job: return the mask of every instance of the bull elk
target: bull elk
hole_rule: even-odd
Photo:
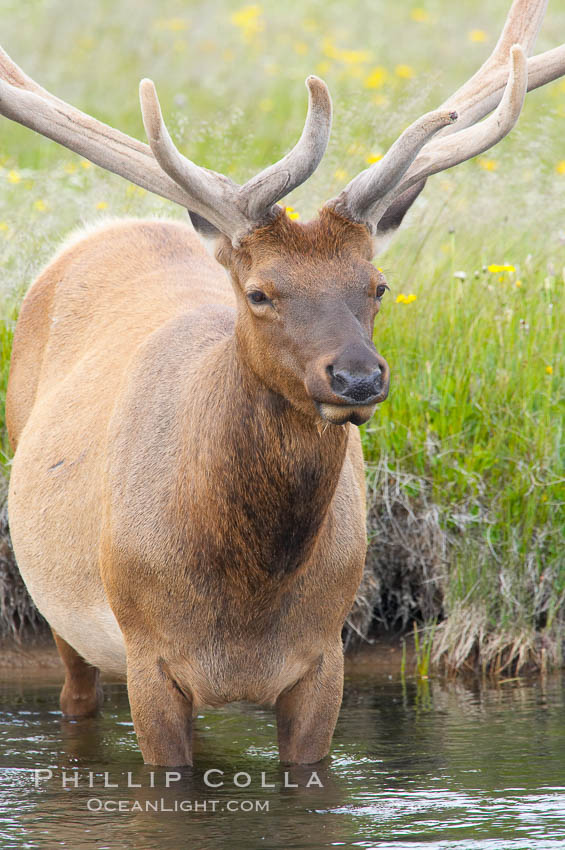
[[[529,59],[547,0],[515,0],[495,50],[478,72],[437,110],[423,115],[403,132],[383,159],[358,175],[306,225],[290,219],[277,202],[308,178],[322,159],[330,133],[331,101],[324,82],[308,77],[309,108],[302,136],[288,155],[241,186],[184,158],[166,131],[153,82],[142,80],[139,96],[149,147],[85,115],[38,86],[2,52],[0,56],[0,113],[58,142],[99,165],[187,209],[192,223],[135,220],[107,223],[64,246],[27,292],[16,329],[7,400],[7,422],[14,453],[8,513],[18,565],[35,602],[50,624],[67,672],[60,702],[65,716],[90,716],[101,704],[99,670],[126,676],[134,726],[145,762],[164,765],[192,763],[192,716],[201,707],[243,700],[275,705],[281,761],[313,764],[327,755],[341,702],[343,677],[342,627],[361,579],[366,551],[363,457],[357,425],[367,421],[389,390],[389,366],[373,345],[373,323],[388,285],[371,261],[402,219],[429,176],[483,152],[503,138],[517,121],[526,92],[565,74],[565,45]],[[212,255],[204,250],[195,231],[212,245]]]

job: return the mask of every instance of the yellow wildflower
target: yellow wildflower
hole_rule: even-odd
[[[77,41],[77,45],[79,49],[88,51],[88,50],[92,49],[95,43],[93,37],[87,35],[80,37]]]
[[[366,163],[368,164],[372,164],[377,162],[383,158],[383,154],[379,153],[374,154],[372,153],[368,155],[367,155],[365,159]]]
[[[372,103],[377,106],[382,107],[387,107],[389,104],[389,99],[386,95],[380,94],[376,94],[372,99]]]
[[[87,160],[82,159],[80,162],[81,167],[86,170],[90,169],[92,167],[92,163],[91,163]]]
[[[551,365],[547,365],[545,370],[548,375],[552,375],[553,373],[553,368]]]
[[[324,75],[329,72],[331,68],[331,64],[325,60],[323,60],[317,64],[316,69],[317,73]]]
[[[563,160],[558,163],[557,162],[556,169],[557,173],[561,175],[565,175],[565,160]]]
[[[105,201],[99,201],[96,205],[96,209],[99,210],[103,210],[107,208],[108,207],[108,203]]]
[[[46,202],[42,199],[39,199],[34,202],[34,209],[39,212],[45,212],[48,208],[48,206]]]
[[[396,303],[409,304],[413,302],[417,299],[417,296],[414,294],[405,295],[404,293],[400,293],[396,299]]]
[[[74,162],[69,162],[65,164],[64,169],[66,173],[71,174],[75,173],[77,170],[77,166]]]
[[[374,89],[382,87],[386,81],[389,75],[387,69],[381,66],[376,66],[364,80],[364,87],[370,89]]]
[[[345,181],[348,177],[348,172],[343,169],[339,168],[334,172],[334,176],[337,180],[341,181]]]
[[[425,22],[429,20],[430,16],[426,9],[420,7],[416,7],[411,10],[410,16],[413,21],[418,22]]]
[[[486,42],[488,37],[486,31],[479,29],[472,29],[468,34],[468,40],[474,43],[479,43]]]
[[[370,62],[371,56],[370,52],[365,50],[341,50],[339,58],[343,62],[347,64],[357,64]]]
[[[154,25],[157,29],[166,30],[173,32],[179,32],[187,29],[189,25],[187,20],[178,17],[169,18],[167,19],[163,18],[155,20]]]
[[[4,221],[0,221],[0,231],[7,231],[9,228],[8,224]]]
[[[335,45],[332,39],[327,37],[323,39],[322,50],[323,54],[329,58],[336,59],[338,53],[338,49]]]
[[[515,281],[515,286],[519,288],[522,286],[522,281],[519,279]]]
[[[499,274],[505,272],[515,272],[515,266],[508,264],[501,265],[497,264],[492,264],[488,266],[488,271],[495,274]]]
[[[348,146],[347,151],[348,155],[354,155],[362,153],[365,147],[359,142],[354,142]]]
[[[331,38],[324,38],[322,46],[322,52],[328,58],[336,60],[345,64],[357,64],[369,62],[371,58],[369,51],[363,50],[354,50],[337,47]]]
[[[258,5],[250,5],[244,7],[231,15],[231,22],[240,29],[245,40],[250,41],[261,32],[264,30],[264,23],[261,17],[262,13],[262,8]]]
[[[410,79],[415,76],[415,72],[413,68],[409,65],[405,64],[401,64],[396,66],[395,71],[396,76],[402,79]]]
[[[290,219],[294,220],[298,220],[300,217],[300,213],[290,206],[286,206],[285,209],[287,215]]]
[[[20,182],[21,178],[20,174],[15,170],[11,170],[8,174],[8,181],[13,184],[16,184]]]
[[[479,156],[477,160],[478,165],[483,169],[490,172],[497,170],[498,166],[498,162],[495,160],[483,156]]]

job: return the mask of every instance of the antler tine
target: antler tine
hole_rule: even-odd
[[[565,75],[565,44],[564,44],[532,57],[528,61],[528,92],[554,81]]]
[[[155,161],[149,147],[74,108],[45,90],[24,74],[0,47],[0,114],[25,126],[61,144],[96,164],[123,177],[144,188],[184,206],[186,199],[181,189],[163,172]]]
[[[345,215],[364,220],[370,217],[375,200],[387,195],[398,184],[418,153],[431,138],[443,128],[457,121],[456,111],[439,110],[425,114],[406,129],[392,146],[382,160],[359,174],[348,184],[334,203],[337,210],[343,210]]]
[[[248,229],[249,221],[239,208],[237,202],[237,191],[239,187],[227,177],[198,166],[180,153],[174,144],[164,122],[155,86],[151,80],[145,79],[140,82],[140,100],[143,122],[151,149],[156,160],[167,175],[185,191],[188,209],[202,216],[220,230],[230,236],[241,230]]]
[[[367,211],[367,218],[377,223],[395,198],[433,174],[445,170],[482,153],[492,147],[508,134],[518,120],[527,91],[528,65],[525,53],[520,45],[514,45],[510,52],[510,71],[503,97],[495,111],[483,121],[450,136],[436,139],[425,147],[412,163],[404,177],[387,196],[379,198],[375,204]]]
[[[317,167],[323,157],[330,137],[332,118],[332,104],[327,85],[320,79],[314,75],[307,77],[306,84],[309,94],[308,111],[303,131],[296,145],[283,159],[264,170],[244,184],[240,191],[240,198],[246,203],[248,215],[253,219],[260,219],[279,200],[308,179]]]
[[[0,114],[25,126],[61,144],[107,170],[111,171],[152,192],[181,205],[206,220],[236,243],[246,233],[258,226],[273,214],[272,206],[282,197],[309,177],[318,165],[326,149],[331,123],[331,101],[325,84],[316,77],[308,78],[309,110],[302,136],[291,152],[278,163],[266,169],[241,188],[227,177],[197,166],[181,155],[175,147],[164,123],[155,89],[151,81],[143,80],[140,86],[142,113],[150,144],[144,144],[76,109],[43,89],[23,72],[0,47]]]
[[[394,198],[378,222],[379,246],[379,253],[384,249],[400,225],[406,213],[425,186],[427,177],[423,177],[421,181],[405,191],[398,191],[394,193]],[[565,44],[528,59],[528,75],[527,88],[528,92],[551,82],[565,75]],[[504,67],[495,72],[500,83],[498,88],[491,96],[491,102],[499,100],[499,89],[502,89],[507,81],[507,72]],[[488,105],[483,102],[477,118],[481,118],[483,112],[488,113]],[[468,125],[470,114],[468,109],[461,121]],[[437,135],[441,136],[450,132],[451,128],[447,127]],[[458,130],[459,120],[453,129]],[[425,148],[422,153],[425,157],[427,153]]]
[[[507,74],[506,67],[491,67],[491,75],[486,88],[486,92],[484,99],[479,99],[477,90],[474,97],[470,96],[466,104],[462,107],[464,87],[446,101],[443,107],[460,105],[461,113],[461,128],[458,121],[457,130],[462,129],[481,119],[493,109],[499,101],[507,80]],[[528,92],[547,84],[559,78],[565,74],[565,44],[528,58]]]
[[[156,159],[167,174],[186,190],[191,199],[190,208],[237,241],[253,224],[268,218],[275,203],[307,179],[319,164],[327,147],[331,125],[331,101],[327,87],[319,78],[312,76],[305,81],[309,92],[309,107],[303,132],[295,147],[281,160],[265,169],[241,187],[222,175],[199,167],[181,154],[175,146],[165,125],[154,85],[150,80],[143,80],[140,86],[140,98],[144,124],[150,145]]]
[[[13,61],[5,51],[0,46],[0,78],[13,86],[35,92],[49,98],[54,98],[47,91],[43,89],[23,72]]]
[[[367,174],[364,179],[365,197],[358,193],[357,177],[332,204],[342,206],[354,220],[368,222],[373,232],[378,225],[380,234],[396,229],[413,201],[422,189],[428,176],[472,157],[494,145],[512,128],[519,114],[518,95],[525,76],[528,90],[539,87],[565,73],[565,45],[528,60],[525,68],[526,56],[532,51],[547,5],[547,0],[514,0],[509,12],[501,35],[491,55],[474,75],[441,105],[440,109],[457,111],[458,117],[457,123],[440,130],[435,139],[416,152],[413,160],[400,180],[393,182],[383,193],[382,188],[387,183],[383,179],[373,182]],[[505,106],[474,132],[470,132],[474,125],[501,104],[501,98],[505,98]],[[508,74],[509,60],[514,71],[510,88]],[[394,216],[383,215],[394,202]],[[386,158],[372,167],[375,171],[385,163]],[[522,56],[517,58],[515,45],[520,47]],[[419,191],[413,189],[419,182]],[[455,140],[448,143],[448,137]]]
[[[498,105],[506,84],[510,51],[513,45],[520,43],[527,57],[531,54],[547,8],[548,0],[514,0],[508,14],[501,34],[492,53],[475,74],[443,103],[441,108],[454,108],[460,113],[460,120],[457,127],[457,133],[482,118]]]

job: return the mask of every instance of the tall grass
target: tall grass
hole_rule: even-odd
[[[440,646],[451,662],[459,638],[475,622],[474,638],[466,648],[476,651],[494,630],[507,636],[504,647],[491,646],[499,664],[516,660],[512,645],[523,643],[525,633],[530,634],[528,660],[539,659],[546,644],[533,636],[546,635],[556,661],[565,585],[563,525],[563,299],[565,259],[563,244],[540,232],[538,220],[525,226],[520,240],[504,226],[483,234],[478,245],[462,222],[451,229],[439,226],[418,259],[418,280],[401,287],[418,293],[416,302],[392,304],[377,334],[379,347],[396,367],[390,400],[365,429],[364,439],[367,461],[377,463],[385,450],[391,468],[411,473],[407,493],[415,502],[423,498],[440,508],[440,523],[452,539],[449,570],[438,575],[446,613],[458,611],[458,626]],[[413,252],[408,233],[394,249],[395,257]],[[399,265],[390,252],[382,263],[395,279]],[[515,271],[488,271],[494,266],[511,266]]]
[[[563,547],[563,297],[565,274],[565,83],[558,82],[530,95],[517,129],[490,154],[431,180],[398,239],[379,261],[393,289],[378,318],[375,341],[393,368],[391,395],[362,433],[376,512],[393,483],[419,536],[430,516],[446,541],[447,556],[425,566],[426,554],[414,559],[421,581],[437,588],[430,608],[415,602],[403,619],[447,617],[435,633],[436,656],[450,664],[527,662],[548,651],[557,660],[565,590]],[[36,0],[23,4],[0,0],[4,48],[40,83],[81,108],[139,138],[144,138],[137,98],[137,81],[145,75],[154,77],[172,132],[181,149],[197,162],[243,180],[285,152],[300,131],[305,109],[303,78],[318,72],[330,84],[335,106],[334,130],[327,156],[315,176],[288,201],[306,217],[383,151],[410,120],[440,102],[479,66],[495,42],[510,0],[480,0],[472,4],[362,0],[353,6],[318,0],[250,5],[217,0],[204,4],[165,0],[158,5],[102,0],[71,6],[63,0]],[[3,121],[0,154],[0,245],[2,249],[0,394],[4,395],[13,325],[23,292],[62,238],[77,225],[108,215],[184,215],[184,211],[131,186],[12,123]],[[565,10],[552,0],[538,49],[554,46],[554,33],[565,32]],[[391,523],[396,508],[382,515],[371,547],[375,558]],[[382,566],[377,591],[386,597],[387,570]]]

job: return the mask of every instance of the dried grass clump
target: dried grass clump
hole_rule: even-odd
[[[405,630],[412,621],[426,622],[441,619],[448,560],[448,535],[440,524],[440,508],[431,502],[426,484],[420,479],[390,467],[386,459],[368,468],[368,527],[369,547],[363,580],[344,632],[346,649],[354,647],[363,639],[367,640],[373,628],[380,626],[392,630]]]
[[[8,525],[7,510],[5,505],[0,512],[0,639],[8,638],[20,643],[24,639],[40,633],[47,630],[47,624],[34,605],[22,579],[16,564],[11,544]]]
[[[503,676],[561,666],[565,660],[565,593],[561,566],[555,558],[550,525],[536,528],[526,552],[519,548],[519,529],[508,529],[507,539],[493,546],[492,537],[495,512],[474,499],[472,503],[454,503],[446,507],[433,501],[431,484],[423,478],[406,474],[385,457],[368,469],[368,516],[369,548],[363,581],[344,631],[346,649],[354,648],[381,628],[404,633],[414,625],[435,625],[431,664],[447,673],[466,672]]]
[[[431,501],[425,482],[396,468],[392,469],[385,460],[369,471],[369,509],[368,514],[369,548],[367,564],[379,589],[374,612],[375,621],[387,628],[404,629],[415,619],[425,622],[442,617],[444,590],[447,574],[449,538],[440,523],[440,507]]]
[[[563,662],[562,654],[563,636],[561,628],[557,625],[549,630],[537,631],[534,627],[520,626],[493,629],[489,622],[486,607],[461,604],[456,605],[447,618],[438,628],[435,635],[432,657],[433,664],[448,673],[468,672],[487,674],[492,676],[513,675],[560,666]]]

